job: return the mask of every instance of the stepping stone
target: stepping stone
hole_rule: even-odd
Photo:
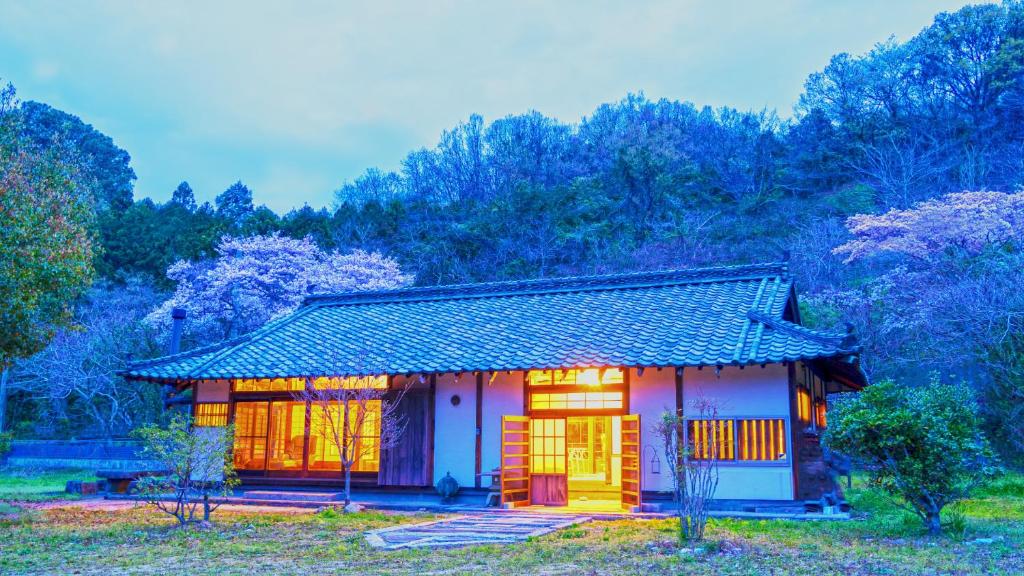
[[[253,490],[243,492],[243,498],[249,499],[266,500],[287,500],[309,502],[337,501],[345,499],[343,492],[308,492],[304,491],[300,492],[259,490]]]
[[[370,546],[386,549],[454,547],[481,544],[500,544],[524,541],[528,538],[547,534],[572,525],[588,522],[592,519],[584,516],[515,514],[498,512],[466,515],[438,521],[409,525],[403,525],[369,531],[365,535]]]

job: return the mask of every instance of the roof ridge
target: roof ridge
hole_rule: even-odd
[[[460,284],[367,291],[355,291],[307,296],[303,302],[303,306],[315,304],[335,305],[392,302],[411,302],[431,300],[451,300],[473,298],[490,298],[558,293],[632,289],[685,284],[747,280],[775,276],[784,277],[788,275],[788,264],[784,262],[763,263],[684,269],[675,269],[595,275],[547,278]]]
[[[763,313],[770,316],[774,306],[774,302],[779,292],[782,282],[782,276],[776,276],[771,285],[771,292],[767,297],[764,306],[765,310]],[[764,330],[765,323],[759,322],[754,335],[751,341],[748,353],[748,357],[756,357]],[[757,310],[760,305],[760,301],[755,301],[753,309]],[[754,320],[748,315],[748,322]]]
[[[851,350],[857,348],[851,331],[845,334],[831,333],[813,329],[791,322],[782,318],[777,318],[756,310],[752,309],[747,312],[747,317],[777,331],[827,344],[836,345],[842,348]]]

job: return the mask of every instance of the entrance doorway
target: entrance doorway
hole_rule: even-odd
[[[631,508],[638,507],[640,502],[640,434],[639,417],[635,415],[567,415],[553,418],[534,418],[519,416],[503,416],[502,436],[501,501],[504,506],[538,505],[549,506],[568,506],[581,509],[603,510],[624,507]]]
[[[566,418],[568,504],[581,506],[602,504],[609,505],[619,504],[621,494],[621,416],[574,416]]]

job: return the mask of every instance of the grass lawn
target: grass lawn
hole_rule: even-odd
[[[43,501],[61,499],[73,499],[79,496],[64,493],[66,483],[71,480],[92,481],[97,480],[91,472],[76,470],[26,470],[6,468],[0,468],[0,501],[15,499],[21,501]]]
[[[264,574],[712,574],[1024,574],[1024,476],[1010,476],[995,483],[960,509],[953,519],[959,533],[937,539],[924,536],[917,520],[893,507],[882,495],[857,485],[848,495],[859,517],[850,522],[819,522],[712,520],[703,555],[679,557],[672,522],[668,520],[591,522],[521,544],[442,550],[378,551],[365,544],[362,533],[366,529],[430,519],[429,515],[405,515],[368,512],[351,515],[270,512],[217,511],[213,529],[181,531],[148,507],[120,510],[89,509],[85,502],[9,503],[0,513],[0,574]],[[3,477],[4,499],[14,498],[15,487],[22,481],[34,495],[41,480]],[[991,538],[992,542],[975,542],[979,538]]]

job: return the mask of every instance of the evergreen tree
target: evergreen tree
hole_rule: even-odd
[[[232,227],[240,226],[254,211],[252,191],[239,180],[216,197],[217,216],[223,219]]]
[[[193,191],[187,181],[182,181],[173,192],[171,202],[175,203],[183,207],[190,212],[196,211],[196,203]]]

